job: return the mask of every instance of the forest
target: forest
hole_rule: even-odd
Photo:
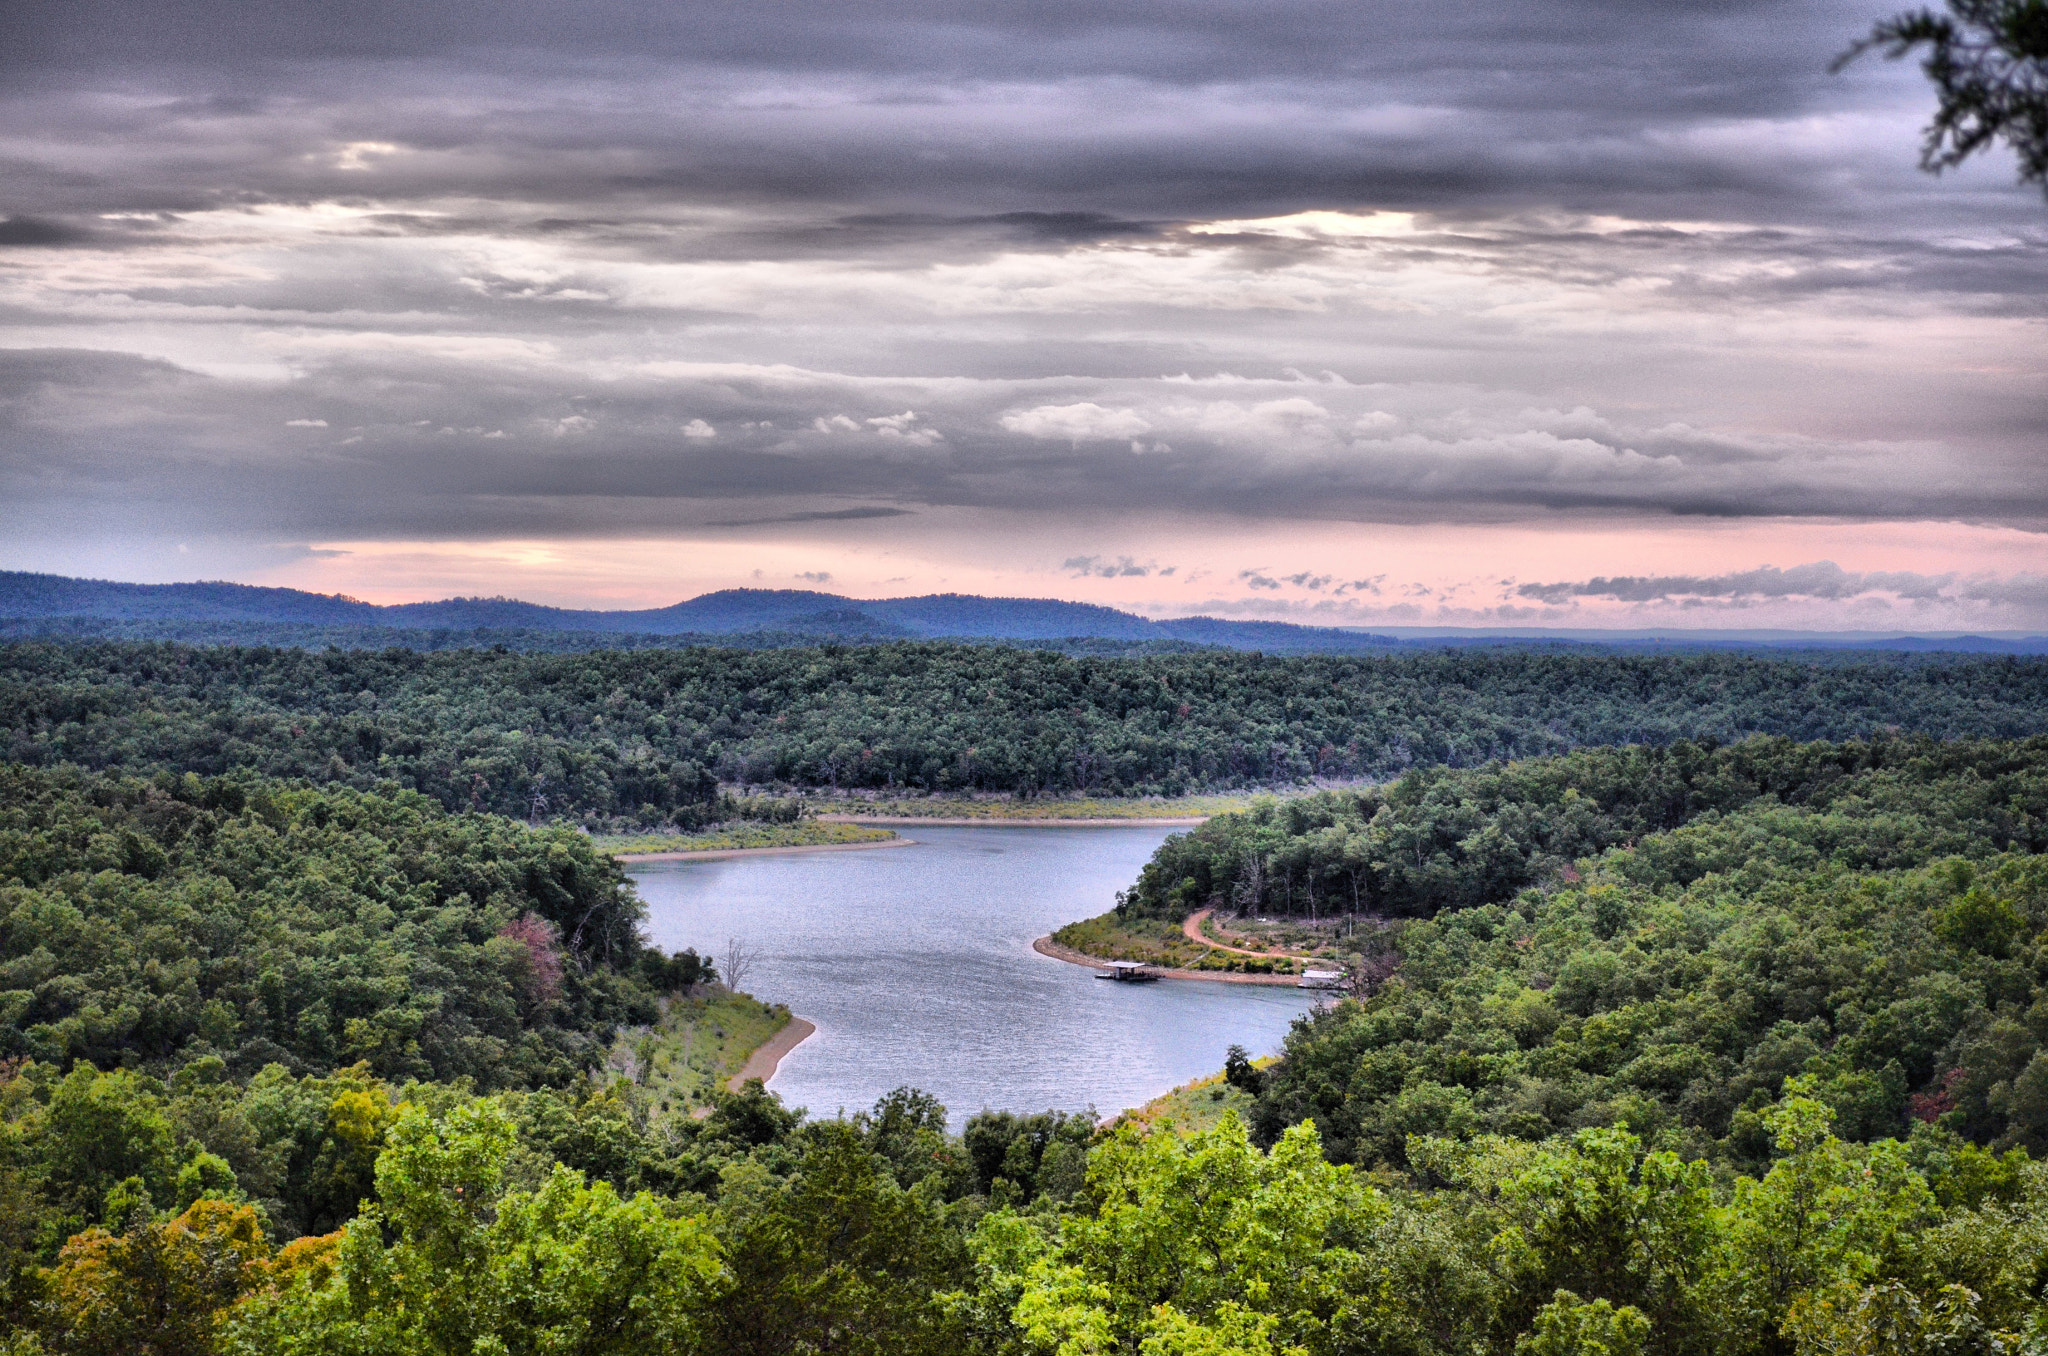
[[[571,822],[700,823],[723,816],[720,785],[959,793],[1148,795],[1392,777],[1421,766],[1465,767],[1589,746],[1735,740],[1754,734],[1836,741],[1901,730],[1947,739],[2048,734],[2048,660],[1959,656],[1618,655],[1468,650],[1374,658],[1205,651],[1126,658],[932,642],[754,651],[702,649],[552,655],[489,651],[312,651],[105,642],[0,645],[0,753],[16,764],[215,776],[237,769],[366,791],[388,781],[443,806],[527,817],[544,795],[546,816]]]
[[[1948,1132],[1992,1149],[2048,1153],[2048,946],[2048,856],[2043,856],[2048,742],[1802,745],[1758,739],[1729,749],[1616,750],[1403,780],[1376,809],[1325,797],[1289,825],[1300,803],[1218,819],[1164,846],[1146,876],[1191,869],[1198,843],[1296,856],[1296,903],[1311,868],[1335,880],[1356,861],[1384,907],[1410,915],[1374,940],[1397,954],[1395,977],[1367,1000],[1323,1009],[1296,1028],[1270,1071],[1234,1062],[1231,1077],[1258,1098],[1249,1120],[1256,1141],[1273,1144],[1293,1125],[1312,1120],[1334,1161],[1412,1167],[1415,1137],[1544,1139],[1590,1124],[1621,1124],[1730,1171],[1761,1171],[1772,1156],[1764,1115],[1792,1079],[1833,1108],[1842,1137],[1867,1142]],[[1465,818],[1413,848],[1417,825],[1460,805]],[[1170,908],[1197,902],[1188,876],[1159,902]],[[1249,876],[1240,868],[1211,876],[1234,889]],[[1393,843],[1395,861],[1362,858]]]
[[[1456,654],[1390,661],[1198,655],[1109,661],[958,646],[576,656],[302,653],[98,645],[5,652],[11,762],[0,766],[0,1332],[5,1356],[427,1353],[952,1356],[1814,1356],[2048,1351],[2048,755],[2030,663]],[[1378,751],[1395,780],[1264,801],[1166,841],[1119,907],[1166,919],[1203,906],[1351,916],[1387,977],[1298,1021],[1276,1063],[1215,1052],[1246,1109],[1199,1133],[1058,1111],[959,1117],[909,1087],[850,1117],[814,1119],[754,1084],[674,1114],[602,1059],[616,1037],[716,970],[646,946],[632,884],[572,823],[529,824],[530,768],[595,799],[633,761],[680,806],[712,804],[729,747],[768,753],[871,718],[897,700],[891,758],[1071,720],[1107,749],[1113,730],[1155,729],[1176,758],[1217,739]],[[507,801],[473,789],[484,765],[501,770]],[[1312,774],[1275,756],[1266,781]],[[538,729],[553,762],[521,758]]]
[[[1402,918],[1502,901],[1522,887],[1571,873],[1575,861],[1626,844],[1662,863],[1673,881],[1686,884],[1790,838],[1846,864],[1869,867],[1917,864],[1943,853],[1970,856],[2048,848],[2048,740],[1941,742],[1919,735],[1834,744],[1759,737],[1728,745],[1683,740],[1661,747],[1601,748],[1470,769],[1421,768],[1382,786],[1257,801],[1246,813],[1221,815],[1164,843],[1119,902],[1119,913],[1177,920],[1204,906],[1257,914]],[[1698,832],[1672,836],[1670,832],[1695,823]]]

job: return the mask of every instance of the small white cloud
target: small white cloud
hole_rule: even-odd
[[[1158,568],[1154,562],[1139,563],[1126,554],[1113,560],[1097,555],[1070,557],[1061,566],[1077,577],[1099,577],[1104,578],[1143,577],[1155,574],[1172,575],[1177,567]]]
[[[693,439],[703,439],[715,437],[717,432],[716,428],[701,418],[693,418],[682,430],[684,436]]]
[[[324,428],[328,427],[327,421],[320,419],[293,419],[285,422],[285,427],[314,428]]]
[[[897,438],[927,446],[940,442],[941,436],[937,430],[927,427],[919,427],[917,423],[919,416],[913,411],[906,411],[899,415],[868,418],[865,422],[874,429],[877,435],[886,438]]]
[[[943,436],[938,430],[920,424],[920,416],[914,411],[905,411],[900,414],[873,417],[857,420],[845,414],[815,417],[810,427],[817,432],[829,434],[852,433],[867,433],[879,438],[926,447],[939,443]]]
[[[345,144],[337,153],[334,162],[335,168],[347,171],[366,171],[373,168],[372,158],[396,154],[401,148],[392,142],[358,141]]]
[[[1039,439],[1063,439],[1077,444],[1084,440],[1133,439],[1152,430],[1152,424],[1136,411],[1128,408],[1108,408],[1089,401],[1070,404],[1041,406],[1007,413],[1000,418],[1001,426],[1012,432]]]
[[[1393,211],[1350,213],[1328,210],[1310,210],[1280,217],[1213,221],[1187,227],[1191,234],[1266,234],[1298,239],[1312,239],[1320,237],[1383,237],[1413,235],[1417,230],[1415,214]]]

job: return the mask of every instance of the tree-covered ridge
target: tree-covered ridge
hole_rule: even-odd
[[[1840,744],[1757,738],[1722,747],[1696,743],[1599,749],[1470,769],[1420,768],[1385,786],[1323,792],[1223,815],[1162,845],[1119,904],[1126,915],[1177,919],[1205,906],[1265,913],[1412,917],[1506,900],[1522,888],[1571,871],[1576,860],[1643,839],[1640,860],[1657,862],[1665,883],[1682,884],[1781,850],[1781,839],[1803,843],[1810,857],[1866,869],[1921,864],[1936,856],[2048,850],[2048,740],[1988,741],[1888,737]],[[1688,824],[1717,822],[1741,814],[1754,837],[1737,839],[1728,828],[1654,839]]]
[[[1777,851],[1684,887],[1653,883],[1664,871],[1652,844],[1613,855],[1578,885],[1448,914],[1403,929],[1401,973],[1375,997],[1319,1012],[1291,1033],[1280,1065],[1247,1078],[1259,1091],[1253,1126],[1268,1141],[1305,1118],[1314,1120],[1341,1161],[1405,1163],[1409,1136],[1495,1134],[1537,1139],[1585,1125],[1623,1123],[1647,1135],[1667,1134],[1690,1155],[1753,1168],[1768,1155],[1759,1113],[1789,1076],[1804,1076],[1839,1113],[1841,1133],[1854,1140],[1902,1139],[1914,1125],[1937,1124],[1979,1144],[2048,1151],[2048,1066],[2041,1015],[2048,1010],[2048,857],[2012,856],[1976,863],[1953,858],[1915,869],[1865,874],[1820,860],[1798,824],[1764,818],[1701,826],[1710,851],[1743,839],[1783,844]]]
[[[1410,1136],[1494,1134],[1536,1139],[1586,1125],[1624,1123],[1716,1162],[1754,1167],[1766,1153],[1758,1116],[1789,1076],[1805,1077],[1837,1111],[1846,1138],[1877,1141],[1936,1123],[1975,1143],[2048,1151],[2048,838],[2048,741],[1942,743],[1901,739],[1838,746],[1757,739],[1726,748],[1592,750],[1495,768],[1418,773],[1381,792],[1333,793],[1219,818],[1163,846],[1123,908],[1172,914],[1215,901],[1250,906],[1252,883],[1266,884],[1265,908],[1305,905],[1313,879],[1327,908],[1349,909],[1356,878],[1361,909],[1421,917],[1391,930],[1399,972],[1374,995],[1320,1011],[1293,1030],[1281,1063],[1262,1074],[1236,1064],[1233,1077],[1259,1096],[1251,1121],[1263,1143],[1309,1118],[1340,1162],[1404,1164]]]
[[[617,865],[571,830],[535,831],[497,816],[449,813],[417,793],[374,794],[237,777],[160,776],[150,779],[0,765],[0,1058],[27,1056],[63,1069],[78,1060],[165,1070],[211,1055],[245,1076],[273,1063],[304,1073],[361,1063],[382,1077],[469,1078],[482,1088],[562,1083],[597,1062],[616,1024],[649,1004],[650,992],[629,974],[644,960],[637,928],[642,909]]]
[[[1896,728],[1943,738],[2028,736],[2048,725],[2048,661],[1967,658],[1789,659],[1723,654],[1627,656],[1455,651],[1385,658],[1204,653],[1120,659],[937,643],[751,651],[697,649],[564,655],[271,650],[104,643],[0,646],[0,727],[15,762],[216,774],[235,768],[368,789],[387,779],[443,805],[525,816],[538,790],[554,815],[690,822],[713,814],[717,782],[850,788],[1171,794],[1209,787],[1393,776],[1416,766],[1466,766],[1593,745],[1736,739],[1753,733],[1840,740]]]

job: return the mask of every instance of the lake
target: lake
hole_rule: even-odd
[[[630,871],[648,908],[647,933],[662,948],[722,956],[729,938],[741,939],[761,957],[743,987],[816,1023],[819,1030],[783,1060],[769,1086],[789,1103],[823,1116],[870,1107],[882,1094],[907,1083],[940,1097],[955,1127],[976,1110],[1123,1110],[1221,1067],[1229,1044],[1271,1054],[1313,997],[1299,989],[1180,981],[1127,985],[1097,980],[1092,969],[1039,956],[1030,944],[1066,922],[1103,913],[1171,830],[1155,828],[912,828],[915,845],[872,850],[637,864]]]

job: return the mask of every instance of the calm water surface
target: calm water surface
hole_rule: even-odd
[[[913,846],[877,850],[638,865],[631,871],[649,911],[648,933],[660,946],[722,956],[728,938],[739,937],[762,956],[745,986],[762,999],[785,1002],[819,1030],[784,1060],[770,1086],[789,1103],[822,1115],[865,1108],[890,1089],[909,1083],[939,1096],[957,1124],[978,1108],[1122,1110],[1219,1068],[1230,1043],[1272,1053],[1311,998],[1297,989],[1171,981],[1128,986],[1096,980],[1091,969],[1038,956],[1030,944],[1062,924],[1109,909],[1170,829],[915,828]]]

